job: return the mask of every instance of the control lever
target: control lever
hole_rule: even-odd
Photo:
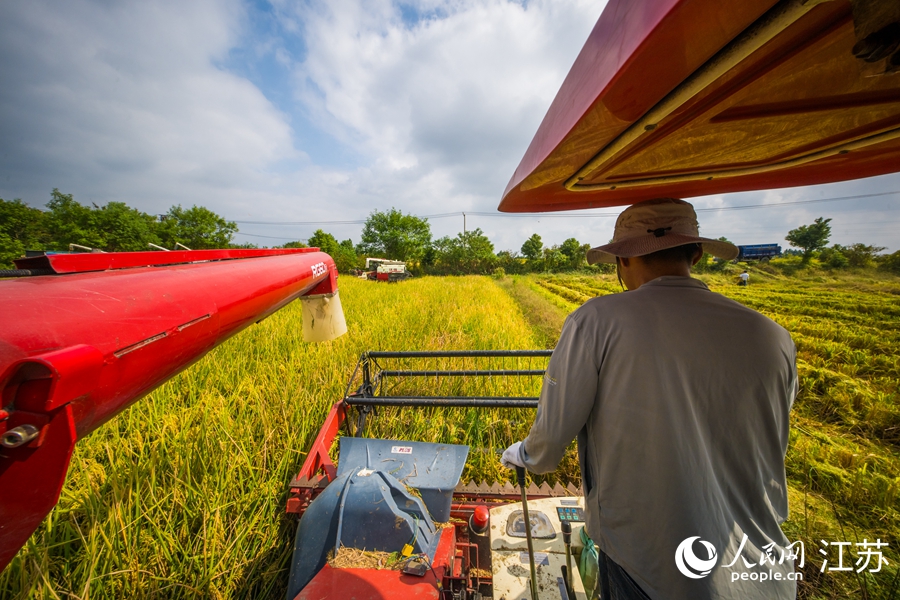
[[[571,524],[567,521],[561,521],[561,529],[565,548],[566,560],[566,565],[563,572],[567,591],[569,598],[574,598],[572,578],[572,565],[571,558],[572,554],[571,549],[571,532],[572,534]]]
[[[530,580],[532,600],[539,600],[537,592],[537,583],[534,552],[533,548],[532,531],[530,518],[527,505],[525,471],[525,467],[515,466],[517,479],[521,489],[523,514],[525,525],[526,537],[529,559],[531,578]]]

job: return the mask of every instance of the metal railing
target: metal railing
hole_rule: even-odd
[[[535,408],[538,402],[537,395],[497,394],[505,389],[514,391],[539,390],[539,383],[546,370],[546,361],[552,354],[552,350],[472,350],[468,351],[370,351],[362,354],[345,392],[344,402],[358,410],[357,437],[363,433],[367,416],[378,407],[422,407]],[[401,362],[403,368],[384,368],[381,362]],[[427,385],[432,393],[424,394],[415,392]],[[528,368],[517,368],[522,360],[528,360]],[[541,359],[543,369],[531,363]],[[509,361],[517,363],[510,368]],[[472,387],[480,388],[473,393]]]

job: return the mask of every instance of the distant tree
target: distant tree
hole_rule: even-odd
[[[227,248],[230,244],[234,234],[238,229],[236,223],[228,221],[205,207],[193,206],[189,209],[184,209],[179,205],[171,207],[158,224],[158,234],[162,244],[166,247],[173,248],[177,242],[193,249]]]
[[[236,249],[259,249],[259,245],[251,242],[246,242],[242,243],[230,243],[227,248]]]
[[[555,246],[544,248],[543,253],[543,265],[545,270],[553,272],[564,270],[567,266],[567,257],[560,251],[559,246],[553,245]]]
[[[565,256],[567,269],[577,269],[582,267],[586,262],[586,252],[591,248],[588,244],[581,245],[576,238],[567,238],[559,247],[559,251]]]
[[[493,245],[478,227],[476,230],[460,233],[455,237],[442,237],[434,243],[436,256],[433,271],[449,274],[479,273],[484,274],[492,272],[497,260],[494,252]]]
[[[23,256],[26,248],[22,242],[0,231],[0,269],[13,269],[14,265],[13,261]]]
[[[846,258],[850,267],[860,268],[874,266],[877,255],[887,248],[884,247],[856,243],[849,246],[834,245],[833,247],[841,252]]]
[[[304,248],[308,247],[306,243],[299,241],[291,241],[279,247],[282,248]]]
[[[313,248],[317,247],[324,252],[331,254],[339,246],[338,242],[334,236],[325,232],[321,229],[317,229],[307,241],[309,247]]]
[[[848,258],[843,251],[845,248],[839,245],[835,245],[831,247],[822,249],[819,254],[818,259],[823,265],[833,269],[838,269],[847,267],[849,263]]]
[[[808,263],[813,253],[826,247],[830,238],[831,230],[829,223],[831,219],[826,219],[820,217],[815,219],[814,223],[809,225],[803,225],[795,229],[789,231],[785,239],[793,246],[799,248],[803,251],[802,263]]]
[[[525,261],[516,251],[505,250],[497,253],[497,268],[502,268],[506,274],[520,274],[526,272]]]
[[[353,246],[352,240],[346,240],[339,243],[334,236],[318,228],[308,240],[309,247],[317,247],[322,251],[330,255],[334,261],[339,272],[347,272],[357,266],[357,256]]]
[[[91,208],[83,205],[75,201],[72,194],[63,194],[55,187],[51,193],[51,199],[47,205],[49,212],[47,216],[47,230],[49,238],[48,249],[59,250],[66,250],[70,244],[77,244],[93,248],[101,248],[104,244],[103,236],[97,231]]]
[[[38,250],[43,249],[48,237],[46,230],[46,213],[38,209],[28,206],[20,200],[6,201],[0,198],[0,268],[13,268],[13,260],[23,256],[25,249]]]
[[[893,252],[895,253],[880,256],[878,262],[879,269],[900,275],[900,251]]]
[[[159,244],[160,240],[155,231],[157,224],[156,218],[131,207],[121,202],[110,202],[101,208],[92,210],[90,215],[92,228],[96,233],[99,241],[99,247],[106,251],[142,251],[151,249],[149,243]]]
[[[348,271],[352,269],[360,268],[365,265],[357,253],[352,240],[349,238],[340,242],[340,255],[341,263],[339,266],[336,262],[336,265],[341,272],[343,265],[343,271]]]
[[[521,248],[522,255],[528,259],[534,261],[540,259],[542,255],[543,244],[540,236],[536,232],[524,242]]]
[[[365,255],[406,261],[422,259],[431,241],[432,237],[429,223],[424,219],[411,215],[406,215],[392,207],[388,212],[373,211],[365,221],[358,250]]]

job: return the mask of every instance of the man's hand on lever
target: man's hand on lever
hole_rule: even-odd
[[[505,467],[511,469],[518,467],[525,468],[525,465],[520,457],[520,447],[523,442],[515,442],[504,451],[501,458],[501,464]]]

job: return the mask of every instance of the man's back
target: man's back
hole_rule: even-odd
[[[591,300],[569,317],[548,369],[539,415],[524,447],[531,471],[555,469],[553,441],[541,437],[556,435],[555,420],[573,418],[587,424],[578,435],[588,506],[588,531],[601,548],[653,598],[778,598],[794,596],[794,582],[740,580],[743,571],[785,578],[794,570],[790,559],[777,563],[786,541],[778,525],[788,515],[783,455],[788,441],[788,414],[796,389],[795,348],[787,332],[766,317],[708,290],[701,282],[685,277],[660,277],[631,292]],[[701,540],[711,543],[719,557],[710,574],[676,566],[675,551],[684,540],[699,535],[692,553],[705,560]],[[776,564],[759,565],[761,548],[773,542]],[[745,533],[748,539],[736,562],[731,566]],[[743,558],[756,566],[747,568]]]

